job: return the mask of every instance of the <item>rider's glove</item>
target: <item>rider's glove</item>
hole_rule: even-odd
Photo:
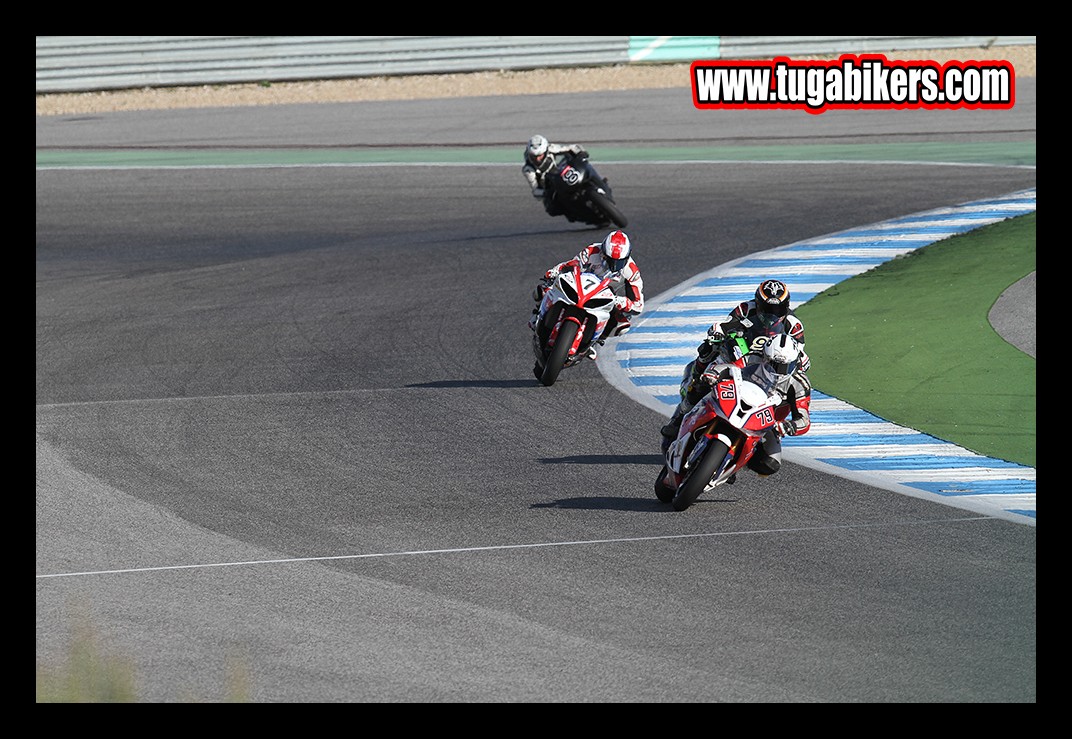
[[[780,436],[794,436],[797,430],[794,423],[790,420],[786,420],[778,425],[778,431]]]
[[[742,381],[742,374],[740,368],[734,365],[718,364],[713,364],[704,370],[700,377],[702,381],[712,386],[721,378],[723,372],[726,372],[728,377],[736,381]]]
[[[617,296],[614,301],[615,307],[623,311],[627,310],[627,306],[629,305],[629,300],[624,296]]]
[[[547,284],[541,281],[535,288],[533,294],[533,300],[536,302],[540,302],[548,288]]]
[[[538,187],[532,190],[533,197],[538,199],[543,197],[544,193],[544,188]]]
[[[560,270],[556,267],[548,270],[545,274],[545,279],[549,281],[554,280],[560,274]]]
[[[713,361],[719,352],[720,346],[720,341],[715,341],[712,336],[702,342],[697,349],[697,355],[699,360],[704,363],[709,363]]]

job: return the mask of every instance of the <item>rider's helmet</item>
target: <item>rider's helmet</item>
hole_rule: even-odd
[[[529,139],[526,150],[527,158],[534,164],[540,164],[548,153],[549,143],[547,139],[542,135],[536,134]]]
[[[608,234],[603,241],[600,248],[604,267],[609,271],[620,272],[628,263],[631,251],[631,243],[629,238],[622,230],[615,230]]]
[[[799,342],[787,334],[781,334],[770,339],[765,345],[763,351],[765,361],[777,374],[786,375],[793,373],[797,368],[801,353]]]
[[[755,293],[755,300],[757,316],[765,326],[770,327],[776,324],[787,316],[789,311],[790,292],[786,284],[778,280],[771,279],[761,282]]]

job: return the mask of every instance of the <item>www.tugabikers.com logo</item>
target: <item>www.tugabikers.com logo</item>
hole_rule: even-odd
[[[1009,109],[1015,103],[1015,76],[1013,66],[1007,61],[950,61],[942,64],[932,61],[889,61],[883,54],[869,55],[843,55],[836,61],[795,61],[782,57],[766,60],[694,61],[691,66],[694,106],[703,109],[795,108],[818,114],[830,108],[909,108],[942,109],[968,108]]]

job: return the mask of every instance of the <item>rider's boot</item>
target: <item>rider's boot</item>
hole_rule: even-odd
[[[691,373],[691,380],[687,387],[685,395],[675,410],[669,422],[661,428],[661,435],[671,439],[676,439],[682,418],[711,390],[710,385],[701,379],[702,369],[698,372],[694,363]]]
[[[587,358],[594,361],[597,357],[598,350],[596,346],[604,346],[606,341],[607,329],[605,329],[603,334],[601,334],[599,338],[595,339],[589,348],[586,353]]]
[[[693,404],[689,404],[687,399],[682,399],[674,411],[668,423],[661,427],[660,432],[664,437],[672,440],[677,438],[681,423],[683,418],[692,407]]]
[[[748,462],[747,467],[762,477],[767,477],[780,471],[781,461],[776,457],[769,455],[761,444]]]

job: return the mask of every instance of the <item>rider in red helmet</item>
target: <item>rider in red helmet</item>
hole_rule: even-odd
[[[549,285],[561,272],[572,269],[579,264],[582,270],[591,272],[602,278],[609,274],[613,276],[610,286],[616,295],[615,306],[604,330],[589,349],[586,356],[594,361],[598,355],[594,344],[604,345],[606,337],[613,335],[616,326],[629,316],[641,313],[644,307],[643,282],[639,268],[632,258],[630,238],[624,231],[616,230],[609,233],[602,241],[589,244],[575,257],[549,269],[533,294],[534,300],[540,302]],[[529,323],[530,329],[535,330],[539,318],[538,307]]]

